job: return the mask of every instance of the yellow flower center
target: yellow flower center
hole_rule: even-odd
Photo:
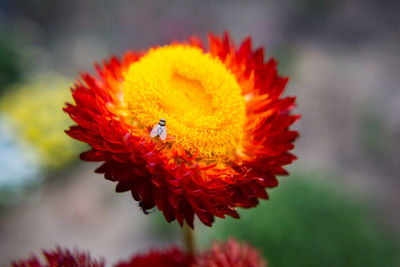
[[[219,59],[214,57],[198,48],[185,45],[171,45],[162,47],[151,49],[138,61],[132,64],[124,74],[124,99],[128,106],[135,123],[146,128],[153,128],[163,117],[166,121],[167,135],[167,142],[180,144],[189,153],[198,152],[198,156],[207,159],[213,159],[218,158],[232,161],[243,138],[243,127],[246,120],[244,98],[241,94],[241,89],[234,76]]]

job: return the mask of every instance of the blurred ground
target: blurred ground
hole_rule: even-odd
[[[57,245],[66,248],[78,248],[84,250],[89,250],[94,257],[105,257],[109,265],[123,259],[128,259],[135,252],[145,251],[149,247],[156,247],[164,245],[157,238],[148,231],[147,220],[138,207],[131,199],[130,194],[122,194],[115,198],[114,184],[105,180],[99,175],[92,173],[97,164],[88,164],[89,166],[78,165],[75,169],[48,183],[28,196],[22,203],[1,211],[0,232],[1,239],[0,248],[0,264],[7,264],[13,259],[27,258],[34,253],[39,253],[41,249],[49,249]]]
[[[120,55],[128,49],[145,49],[150,45],[167,43],[174,39],[182,40],[193,34],[205,37],[207,32],[221,33],[226,28],[237,42],[249,35],[253,38],[255,46],[264,46],[267,57],[274,55],[280,63],[279,69],[282,74],[291,76],[287,94],[298,96],[298,111],[303,117],[295,127],[302,134],[296,143],[295,153],[300,157],[291,170],[314,170],[332,174],[331,182],[345,190],[369,201],[385,225],[400,230],[400,197],[398,193],[400,165],[400,97],[398,67],[400,63],[398,48],[400,41],[400,21],[397,11],[400,7],[397,1],[356,1],[304,0],[294,3],[290,1],[127,1],[93,1],[8,0],[0,2],[0,33],[16,48],[22,71],[26,73],[56,71],[73,78],[80,70],[92,70],[93,63],[115,54]],[[0,259],[19,256],[59,243],[70,246],[78,244],[85,249],[90,248],[94,253],[112,259],[130,254],[132,249],[146,248],[155,241],[148,235],[145,228],[147,217],[143,217],[128,193],[116,195],[113,191],[113,184],[92,173],[91,164],[82,166],[35,191],[18,205],[2,211],[0,225]]]

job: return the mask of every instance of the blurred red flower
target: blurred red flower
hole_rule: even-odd
[[[147,253],[134,255],[129,261],[121,261],[114,265],[116,267],[131,267],[135,266],[142,267],[199,267],[266,267],[266,262],[258,251],[245,243],[240,244],[235,239],[231,239],[225,243],[215,243],[210,250],[195,256],[186,254],[176,247],[171,247],[164,250],[152,250]],[[78,251],[70,252],[69,250],[57,248],[56,250],[50,251],[42,251],[46,261],[43,265],[35,255],[29,259],[12,263],[12,267],[105,267],[104,260],[98,261],[90,257],[89,253],[83,253]]]
[[[101,66],[96,64],[97,78],[87,73],[80,74],[82,81],[77,81],[72,91],[75,104],[68,104],[64,109],[77,124],[66,131],[70,136],[91,145],[92,149],[81,154],[81,160],[104,162],[95,172],[104,173],[106,179],[117,182],[116,192],[130,191],[145,212],[157,206],[168,222],[176,219],[182,227],[184,220],[192,227],[195,213],[206,226],[211,226],[215,216],[223,218],[227,215],[238,218],[236,207],[250,208],[258,205],[258,198],[269,199],[265,189],[279,185],[275,175],[287,175],[282,166],[291,163],[296,157],[290,153],[298,133],[288,129],[300,116],[291,114],[295,101],[295,97],[281,97],[288,79],[278,76],[275,61],[271,59],[264,63],[263,48],[251,49],[251,39],[247,38],[237,49],[227,33],[221,37],[210,35],[207,49],[199,38],[193,37],[187,42],[176,42],[167,46],[152,48],[145,52],[127,52],[121,61],[115,57]],[[156,137],[149,135],[153,127],[159,128]],[[163,118],[166,122],[166,127],[159,120]]]
[[[55,250],[47,251],[43,251],[43,255],[46,262],[44,264],[35,256],[33,256],[29,259],[16,262],[13,262],[11,266],[16,267],[104,267],[105,265],[103,260],[98,261],[94,259],[87,253],[83,253],[76,250],[72,252],[66,249],[56,248]]]
[[[204,253],[193,256],[187,255],[177,248],[169,248],[165,250],[153,250],[148,253],[138,255],[134,255],[130,261],[118,263],[115,267],[134,267],[132,266],[149,267],[155,266],[164,267],[182,267],[186,266],[195,267],[267,267],[266,261],[258,251],[245,243],[240,244],[240,243],[232,238],[226,242],[215,242],[210,250],[204,252]]]
[[[173,247],[163,250],[151,250],[150,252],[133,256],[131,260],[127,261],[122,261],[118,263],[115,267],[129,267],[138,266],[149,267],[153,266],[168,267],[180,267],[191,266],[193,261],[193,257],[189,255],[185,255],[180,249]]]
[[[260,253],[255,249],[245,243],[240,244],[235,239],[231,239],[224,243],[214,243],[211,249],[199,257],[197,257],[194,266],[203,267],[267,267],[267,262],[262,257]]]

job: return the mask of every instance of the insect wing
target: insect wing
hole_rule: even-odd
[[[166,127],[162,127],[162,130],[159,136],[160,136],[161,140],[165,141],[167,135],[167,131]]]
[[[155,125],[151,131],[150,136],[152,138],[153,138],[158,135],[158,131],[159,125],[157,125],[159,124]]]

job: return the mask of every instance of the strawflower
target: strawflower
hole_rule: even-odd
[[[246,243],[241,244],[237,241],[231,238],[225,243],[214,243],[211,249],[203,254],[197,257],[196,258],[195,263],[191,266],[204,267],[267,267],[267,263],[265,259],[263,259],[259,251],[250,246]]]
[[[165,249],[153,249],[148,252],[134,255],[128,260],[122,260],[113,265],[115,267],[151,267],[155,266],[160,267],[267,267],[266,261],[257,250],[245,243],[240,243],[233,238],[226,242],[215,242],[211,249],[199,254],[187,254],[177,247],[168,247]],[[37,256],[32,256],[30,259],[17,261],[11,264],[12,267],[105,267],[105,261],[92,258],[88,252],[82,252],[75,250],[72,252],[66,249],[55,248],[55,250],[43,251],[45,262],[39,260]]]
[[[193,37],[187,42],[175,42],[169,45],[153,47],[143,52],[128,51],[121,60],[114,57],[100,65],[96,64],[97,77],[84,72],[71,90],[76,104],[68,104],[64,109],[77,124],[66,131],[70,136],[89,144],[93,148],[81,154],[81,160],[104,162],[95,172],[105,174],[106,179],[117,182],[116,192],[131,191],[133,198],[139,202],[142,209],[147,211],[157,206],[168,222],[176,219],[182,227],[184,220],[192,227],[195,214],[206,226],[211,226],[215,216],[223,218],[227,215],[238,218],[236,207],[254,208],[259,202],[258,198],[269,199],[265,189],[278,186],[276,175],[287,175],[282,166],[290,163],[296,158],[289,151],[294,148],[293,142],[299,134],[289,128],[300,116],[291,114],[295,101],[295,97],[281,97],[288,79],[277,76],[276,63],[273,59],[264,62],[263,48],[255,50],[251,49],[251,39],[247,38],[237,49],[227,33],[221,37],[210,35],[207,49],[199,38]],[[165,141],[160,131],[155,137],[149,136],[154,126],[161,127],[161,119],[165,119],[167,132]]]
[[[190,255],[186,255],[183,251],[175,247],[171,247],[163,250],[152,250],[146,253],[134,255],[129,261],[122,261],[118,263],[115,267],[130,267],[139,266],[144,267],[148,266],[148,267],[152,266],[167,267],[182,267],[191,266],[193,262],[193,257]]]
[[[29,259],[11,263],[11,267],[104,267],[105,265],[103,260],[97,260],[92,258],[89,253],[76,250],[72,252],[67,249],[62,249],[57,247],[55,250],[51,250],[47,251],[43,250],[43,254],[45,262],[41,261],[37,256],[33,256]]]
[[[225,242],[216,242],[213,244],[211,249],[199,254],[191,255],[187,255],[179,249],[174,247],[168,248],[164,250],[153,250],[147,253],[135,255],[128,261],[122,261],[114,267],[131,267],[135,266],[148,267],[152,266],[167,267],[250,267],[267,267],[266,261],[258,251],[246,243],[240,243],[232,238]]]

